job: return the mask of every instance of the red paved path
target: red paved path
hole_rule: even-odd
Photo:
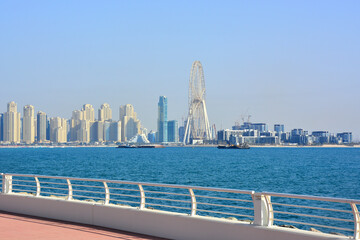
[[[109,240],[128,240],[163,239],[154,237],[106,228],[60,221],[15,214],[0,211],[0,239],[13,240],[70,240],[90,240],[94,239]]]

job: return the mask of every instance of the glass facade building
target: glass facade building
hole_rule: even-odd
[[[47,140],[47,115],[43,112],[39,111],[37,114],[37,141],[39,142],[43,142]]]
[[[284,125],[282,124],[275,124],[274,127],[274,131],[278,133],[286,132],[284,130]]]
[[[161,96],[159,97],[158,108],[158,119],[157,123],[158,131],[158,137],[157,141],[160,142],[168,142],[167,136],[168,138],[167,113],[167,97],[163,96]]]
[[[3,114],[0,113],[0,141],[3,141]]]
[[[343,143],[352,143],[352,132],[342,132],[344,133],[339,133],[338,132],[337,137],[340,137],[341,138]]]
[[[178,127],[178,121],[174,120],[170,121],[168,121],[168,142],[179,142]]]

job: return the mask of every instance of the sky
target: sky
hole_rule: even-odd
[[[32,104],[36,111],[44,111],[51,117],[70,118],[73,110],[82,108],[84,104],[92,104],[96,112],[102,103],[109,103],[113,111],[113,119],[119,119],[119,105],[132,103],[143,126],[149,130],[156,130],[158,96],[165,95],[168,99],[168,119],[181,121],[186,118],[188,110],[188,89],[191,66],[194,61],[200,60],[204,70],[206,90],[206,103],[210,124],[216,124],[217,129],[230,128],[236,122],[242,122],[242,116],[251,115],[250,121],[268,123],[270,131],[276,123],[284,124],[286,132],[296,127],[310,131],[327,130],[334,133],[352,130],[355,140],[360,140],[360,1],[333,1],[329,0],[307,1],[170,1],[93,1],[89,0],[66,1],[0,1],[0,112],[5,112],[7,103],[14,100],[18,105],[18,111],[22,112],[23,105]]]

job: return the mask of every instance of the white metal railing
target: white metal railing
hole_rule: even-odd
[[[354,239],[359,239],[360,227],[360,223],[359,212],[356,205],[360,205],[360,201],[359,200],[310,196],[305,195],[285,194],[264,192],[261,194],[267,197],[266,204],[267,209],[269,209],[268,225],[272,225],[274,221],[284,222],[309,226],[325,228],[349,232],[354,232]],[[326,220],[330,224],[325,225],[317,223],[291,220],[281,217],[282,216],[295,216],[299,218],[318,220]],[[332,205],[328,203],[336,203],[342,209],[336,208],[322,207],[310,205],[312,203],[319,204],[320,201],[324,205]],[[330,223],[340,223],[353,223],[353,228],[348,228],[336,226],[335,224],[331,225]],[[333,215],[334,213],[343,215],[344,216],[350,216],[353,218],[335,217]],[[287,203],[280,202],[282,199],[288,199]],[[271,197],[275,198],[279,201],[271,201]],[[297,200],[301,203],[293,204],[294,200]],[[304,213],[299,211],[306,209],[308,213]],[[285,210],[278,209],[274,209],[275,207],[280,208],[285,208]],[[277,218],[274,217],[276,213]]]
[[[310,196],[304,195],[285,194],[265,192],[257,193],[253,191],[180,185],[110,180],[50,176],[17,174],[2,174],[2,194],[13,194],[26,193],[38,197],[43,196],[61,197],[65,200],[81,200],[90,201],[100,204],[117,204],[137,207],[142,210],[146,208],[176,212],[185,213],[191,216],[202,215],[220,217],[235,217],[239,220],[247,220],[254,224],[264,226],[273,226],[274,222],[294,224],[303,228],[307,226],[318,227],[324,229],[331,229],[344,232],[353,232],[353,239],[360,239],[360,218],[358,208],[359,200]]]

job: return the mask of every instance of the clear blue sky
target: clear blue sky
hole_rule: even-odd
[[[4,1],[0,1],[0,112],[6,111],[6,103],[14,99],[21,111],[24,105],[30,104],[52,116],[70,118],[72,110],[81,108],[83,104],[90,103],[97,110],[102,103],[108,102],[113,110],[114,119],[118,119],[118,109],[121,104],[132,103],[145,128],[156,130],[157,107],[158,97],[163,94],[168,97],[168,118],[180,120],[187,115],[188,85],[191,63],[199,59],[204,66],[207,95],[207,104],[210,123],[215,123],[218,129],[229,128],[245,114],[252,115],[251,121],[268,123],[271,130],[274,123],[284,123],[286,129],[303,128],[307,130],[353,131],[358,140],[360,135],[360,1],[214,1]]]

